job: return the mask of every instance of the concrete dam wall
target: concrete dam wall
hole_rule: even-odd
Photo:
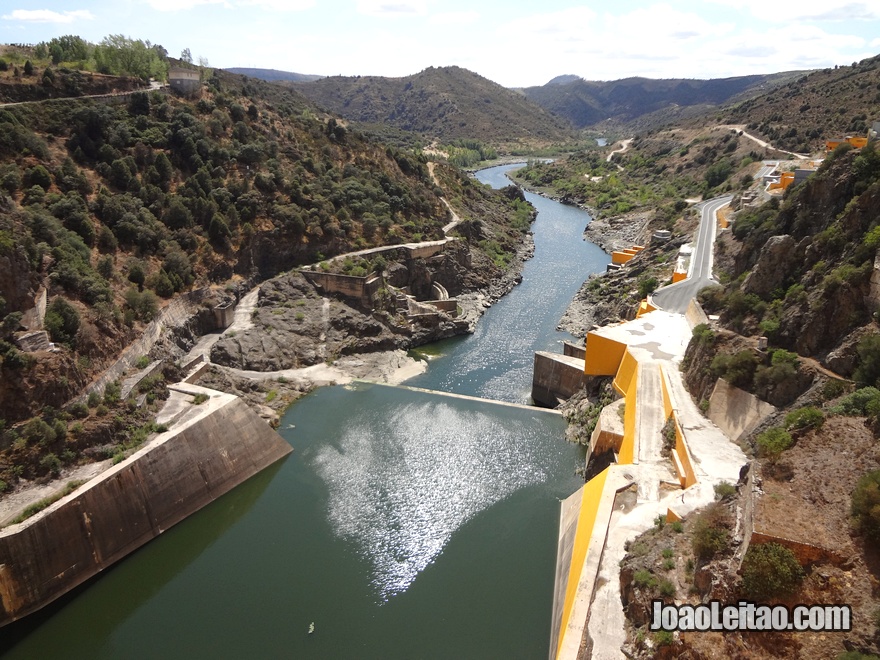
[[[192,411],[172,429],[161,434],[127,459],[99,475],[63,499],[25,521],[0,531],[0,626],[6,625],[47,605],[263,469],[290,453],[293,449],[251,409],[235,396],[192,386],[186,386],[211,395],[202,406],[192,406]]]

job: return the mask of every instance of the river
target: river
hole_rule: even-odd
[[[583,482],[574,475],[584,453],[563,441],[564,423],[560,416],[536,409],[469,400],[359,382],[351,386],[321,388],[297,402],[284,414],[279,431],[296,449],[289,458],[227,494],[46,610],[2,631],[0,650],[12,658],[196,658],[282,657],[305,658],[546,658],[549,637],[559,504]],[[581,238],[587,214],[526,192],[539,213],[534,225],[536,256],[525,264],[523,283],[485,313],[474,335],[438,343],[415,352],[431,359],[429,370],[406,385],[527,404],[534,350],[558,350],[565,336],[554,328],[571,298],[588,274],[604,270],[609,257]],[[496,187],[506,185],[511,164],[478,172],[478,179]]]

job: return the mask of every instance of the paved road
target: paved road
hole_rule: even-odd
[[[701,221],[695,250],[692,255],[688,278],[681,282],[664,287],[655,291],[651,298],[652,304],[666,311],[684,314],[691,299],[704,287],[717,283],[712,276],[713,252],[717,221],[716,212],[731,201],[732,196],[724,196],[701,203]]]

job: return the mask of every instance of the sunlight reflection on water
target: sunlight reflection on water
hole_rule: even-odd
[[[324,446],[315,459],[315,467],[329,489],[329,517],[335,534],[352,542],[372,567],[372,582],[381,601],[406,590],[420,572],[434,561],[456,530],[480,512],[522,488],[547,480],[547,467],[536,450],[535,429],[480,412],[459,410],[443,402],[404,405],[389,413],[369,412],[359,414],[335,446]]]

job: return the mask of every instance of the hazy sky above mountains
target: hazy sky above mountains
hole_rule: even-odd
[[[810,0],[771,3],[764,0],[634,1],[580,3],[562,0],[539,3],[516,0],[339,0],[3,0],[0,4],[0,41],[7,43],[36,43],[67,34],[77,34],[95,43],[108,34],[121,34],[161,44],[174,56],[189,47],[194,57],[205,56],[211,66],[271,68],[310,74],[405,76],[431,66],[459,65],[508,87],[539,85],[560,74],[576,74],[590,80],[613,80],[630,76],[658,78],[714,78],[844,65],[880,53],[880,1]]]

